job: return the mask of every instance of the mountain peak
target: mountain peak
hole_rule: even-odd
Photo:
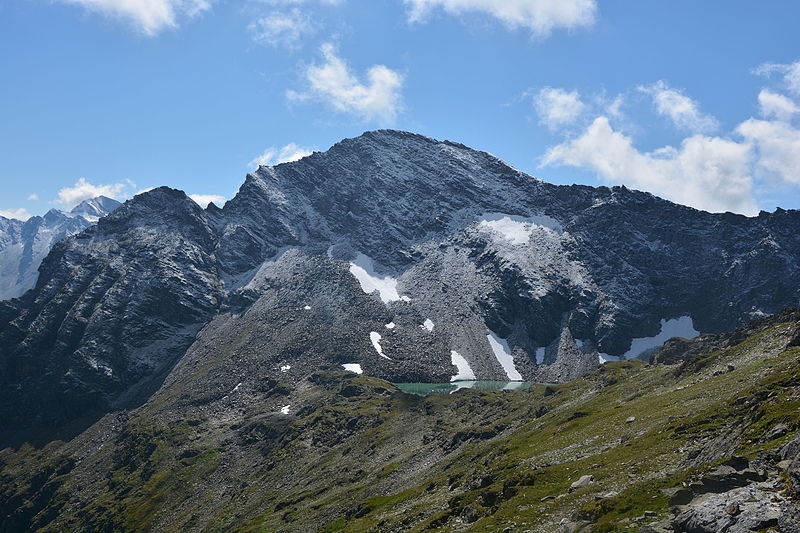
[[[51,364],[71,364],[90,392],[94,384],[120,380],[104,397],[111,403],[132,384],[128,372],[145,379],[156,362],[173,361],[187,349],[200,327],[207,328],[195,347],[198,354],[219,348],[221,339],[236,339],[236,362],[250,356],[276,370],[287,364],[299,373],[341,363],[359,364],[366,374],[396,381],[449,380],[455,351],[480,378],[563,382],[608,359],[641,354],[667,336],[720,331],[797,301],[799,282],[800,218],[786,213],[774,231],[763,219],[735,218],[693,210],[626,188],[552,185],[515,170],[490,154],[463,145],[396,130],[376,130],[295,162],[257,169],[222,210],[197,206],[184,192],[164,186],[138,195],[98,222],[96,228],[58,246],[43,264],[41,281],[25,300],[24,319],[48,321],[19,346],[11,341],[29,332],[18,323],[0,324],[0,345],[14,346],[12,356],[22,369],[33,348],[53,342]],[[123,335],[94,342],[100,324],[115,332],[118,309],[140,308],[138,319],[126,322],[138,343]],[[191,328],[165,360],[153,355],[178,328]],[[44,389],[59,375],[43,367],[39,380]],[[82,398],[83,383],[64,392],[72,398]],[[63,358],[53,350],[71,347]],[[156,312],[163,325],[148,318]],[[93,332],[82,332],[88,319]]]
[[[83,201],[73,208],[70,212],[71,215],[80,216],[91,222],[95,222],[100,218],[112,212],[122,204],[114,199],[102,195],[97,197]]]

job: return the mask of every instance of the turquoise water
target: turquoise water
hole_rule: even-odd
[[[450,394],[460,389],[466,388],[482,390],[525,390],[537,384],[535,382],[481,381],[458,381],[460,382],[442,383],[395,383],[394,385],[406,393],[424,396],[435,394]]]

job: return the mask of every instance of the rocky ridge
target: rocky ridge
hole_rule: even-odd
[[[36,216],[24,221],[0,217],[0,301],[21,296],[27,290],[33,288],[38,276],[38,267],[51,248],[59,241],[68,236],[79,232],[93,224],[102,217],[116,209],[121,204],[115,200],[103,196],[83,201],[68,212],[52,209],[43,216]]]
[[[237,195],[222,208],[199,209],[183,192],[161,188],[139,195],[89,230],[59,243],[43,263],[38,285],[21,299],[0,304],[0,404],[21,406],[0,411],[0,427],[46,422],[142,403],[166,379],[168,384],[205,375],[208,394],[229,389],[253,376],[292,388],[317,371],[358,364],[366,374],[391,381],[447,381],[458,373],[454,360],[466,365],[480,379],[565,382],[597,367],[599,361],[632,356],[655,347],[668,331],[681,336],[723,331],[800,301],[800,213],[780,210],[753,217],[702,212],[622,187],[555,186],[517,171],[491,155],[454,143],[396,131],[377,131],[340,142],[325,152],[249,174]],[[202,361],[224,357],[228,373],[210,373]]]

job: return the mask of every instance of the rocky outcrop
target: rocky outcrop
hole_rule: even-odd
[[[217,242],[202,210],[182,192],[161,188],[130,201],[82,233],[59,242],[43,262],[35,289],[7,305],[0,328],[0,428],[25,426],[34,423],[52,423],[105,410],[113,404],[133,399],[145,381],[169,369],[194,339],[197,332],[218,309],[222,294],[212,253]]]
[[[672,530],[679,533],[748,533],[754,531],[765,531],[772,527],[777,531],[791,532],[800,531],[800,506],[792,495],[793,487],[785,482],[783,476],[789,467],[784,463],[776,463],[772,459],[761,460],[760,471],[751,468],[749,461],[742,457],[734,457],[686,487],[666,490],[673,508]],[[782,448],[780,457],[791,456],[787,463],[794,464],[800,457],[795,449],[800,439],[796,440]]]

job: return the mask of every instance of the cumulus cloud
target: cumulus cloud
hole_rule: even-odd
[[[788,90],[795,95],[800,96],[800,60],[789,64],[765,63],[756,68],[754,72],[759,75],[770,77],[774,74],[781,76],[783,83]]]
[[[81,6],[88,11],[97,12],[109,17],[122,19],[130,23],[145,35],[152,36],[157,34],[166,29],[177,27],[179,18],[192,17],[210,8],[210,0],[56,0],[63,3]]]
[[[775,118],[781,121],[788,121],[796,114],[800,111],[800,107],[790,99],[783,95],[764,89],[759,93],[758,97],[761,115],[767,118]]]
[[[470,12],[492,16],[511,29],[523,28],[528,29],[535,35],[541,37],[549,35],[554,29],[563,28],[568,29],[592,25],[596,21],[597,7],[597,0],[403,0],[409,10],[408,14],[410,22],[423,22],[438,8],[451,15],[459,15]]]
[[[313,153],[310,149],[302,147],[294,143],[290,143],[279,149],[273,147],[267,148],[262,154],[250,161],[248,166],[255,169],[262,165],[267,166],[271,166],[283,163],[296,161]]]
[[[538,92],[534,97],[533,101],[535,109],[539,115],[541,123],[554,130],[574,123],[584,111],[586,107],[581,100],[578,91],[573,91],[569,92],[563,89],[549,87],[545,87]]]
[[[309,16],[295,8],[285,12],[274,12],[251,23],[248,28],[253,40],[261,44],[277,47],[282,46],[288,48],[295,48],[303,37],[315,31],[315,27]]]
[[[623,183],[635,188],[647,191],[682,204],[713,212],[730,211],[750,215],[757,213],[750,170],[751,156],[749,146],[717,137],[694,135],[683,140],[680,148],[666,147],[646,154],[634,148],[632,139],[613,129],[605,116],[597,117],[579,137],[569,140],[550,149],[543,159],[542,165],[560,164],[591,169],[610,183]]]
[[[749,119],[738,126],[737,131],[742,136],[757,149],[758,155],[757,163],[760,169],[789,183],[800,184],[800,141],[800,130],[783,121],[769,121],[754,119]]]
[[[189,197],[199,205],[205,209],[208,205],[208,204],[212,202],[219,207],[226,201],[225,197],[220,195],[208,194],[190,194]]]
[[[351,113],[366,121],[374,121],[384,124],[393,123],[402,108],[401,90],[403,83],[403,76],[383,65],[372,66],[367,72],[366,81],[361,81],[350,69],[346,62],[337,55],[333,44],[327,43],[320,48],[325,63],[309,66],[305,72],[305,79],[308,85],[305,91],[287,91],[286,96],[291,101],[302,101],[312,99],[322,101],[337,111]]]
[[[67,187],[59,190],[56,202],[66,208],[70,209],[85,200],[101,196],[117,199],[121,198],[126,185],[121,183],[102,185],[94,185],[84,178],[80,178],[72,187]]]
[[[663,81],[659,81],[651,85],[639,87],[639,90],[651,96],[659,114],[668,117],[677,128],[691,132],[709,132],[718,129],[718,122],[712,117],[701,112],[698,103],[678,90],[670,87]]]
[[[0,217],[11,219],[15,219],[25,221],[33,216],[24,208],[19,208],[17,209],[0,210]]]

